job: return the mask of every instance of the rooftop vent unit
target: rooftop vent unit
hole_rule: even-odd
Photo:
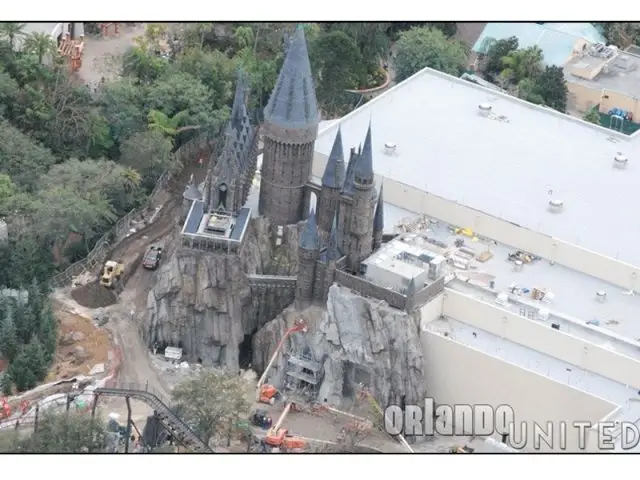
[[[628,158],[624,155],[622,153],[618,153],[614,158],[614,167],[619,169],[623,169],[627,167],[628,162]]]
[[[486,117],[487,117],[491,114],[492,110],[492,105],[489,103],[484,102],[486,103],[481,103],[478,107],[478,112],[481,116]]]
[[[559,213],[563,210],[564,206],[564,202],[562,200],[556,199],[550,199],[548,203],[548,210],[553,213]]]
[[[397,151],[397,145],[394,143],[387,142],[384,146],[384,152],[385,154],[390,156],[394,155]]]

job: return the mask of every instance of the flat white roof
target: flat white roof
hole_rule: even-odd
[[[625,355],[640,361],[640,321],[640,295],[628,296],[621,288],[557,264],[553,265],[543,259],[524,266],[521,271],[515,271],[513,263],[507,261],[508,254],[515,252],[514,248],[500,244],[492,244],[489,248],[494,257],[483,263],[476,260],[473,275],[479,276],[486,273],[487,277],[494,277],[496,292],[506,292],[513,283],[530,291],[534,288],[544,289],[554,294],[553,300],[549,302],[533,300],[529,294],[523,292],[517,299],[532,309],[546,309],[551,313],[548,320],[533,320],[544,324],[558,323],[562,331]],[[470,284],[454,281],[447,286],[493,304],[495,296]],[[464,238],[450,234],[447,224],[431,225],[428,236],[452,245],[456,238]],[[465,246],[472,249],[478,254],[488,249],[487,245],[481,242],[473,242],[465,238]],[[607,300],[601,304],[595,295],[599,291],[607,291]],[[506,308],[519,315],[521,308],[518,304],[510,303]],[[586,323],[595,320],[599,321],[599,326]]]
[[[637,421],[640,417],[640,405],[638,393],[635,389],[545,354],[523,346],[505,338],[500,337],[457,320],[447,318],[435,320],[424,325],[423,329],[441,334],[447,333],[449,338],[507,362],[516,365],[553,380],[570,386],[586,393],[603,399],[622,407],[617,414],[615,420],[624,420]],[[601,419],[591,419],[595,421]]]
[[[640,201],[640,161],[636,137],[629,137],[518,99],[430,69],[424,69],[320,132],[314,147],[318,153],[329,155],[337,129],[341,125],[345,150],[363,142],[368,124],[372,121],[374,170],[377,174],[458,202],[520,225],[633,264],[640,265],[640,248],[636,245],[640,234],[640,222],[633,221]],[[486,102],[492,104],[494,116],[502,116],[504,121],[482,117],[478,113],[478,105]],[[550,214],[547,207],[550,197],[564,201],[564,213]],[[630,159],[626,170],[613,169],[613,159],[620,151]],[[384,154],[384,143],[397,144],[396,156],[390,157]]]

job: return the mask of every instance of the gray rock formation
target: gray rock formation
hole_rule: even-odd
[[[238,370],[240,348],[245,336],[253,334],[259,326],[272,319],[290,303],[285,292],[251,292],[245,273],[259,273],[289,275],[294,274],[296,266],[296,250],[286,246],[297,245],[297,227],[288,227],[284,233],[284,246],[276,247],[271,244],[268,222],[260,218],[252,220],[241,256],[217,254],[181,248],[165,261],[154,275],[153,285],[148,295],[146,320],[142,326],[143,337],[149,345],[155,343],[183,348],[186,359],[193,362],[199,359],[206,365],[219,365]]]
[[[310,354],[323,365],[324,376],[318,391],[318,398],[337,406],[348,404],[362,383],[369,388],[381,404],[400,403],[403,396],[406,403],[422,402],[425,396],[424,363],[419,336],[419,313],[410,314],[390,308],[382,302],[357,296],[348,289],[334,284],[330,289],[326,311],[317,307],[311,307],[300,313],[290,308],[260,329],[254,337],[253,356],[254,367],[259,371],[263,370],[282,335],[301,316],[309,326],[308,333],[297,333],[291,336],[270,375],[269,382],[279,386],[283,385],[287,352]]]

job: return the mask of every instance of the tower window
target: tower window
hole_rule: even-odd
[[[228,190],[227,185],[223,183],[223,184],[220,185],[219,190],[219,205],[226,209],[227,207],[227,196]]]

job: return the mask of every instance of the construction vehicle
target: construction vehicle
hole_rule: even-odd
[[[253,425],[266,430],[270,429],[272,426],[272,420],[267,411],[261,409],[257,409],[251,417],[251,422]]]
[[[107,260],[109,261],[105,262],[102,274],[100,278],[100,284],[108,288],[115,288],[118,282],[121,278],[124,273],[124,264],[111,260]]]
[[[163,247],[156,244],[149,246],[142,260],[142,266],[146,269],[151,270],[155,270],[158,266],[162,257]]]
[[[358,394],[359,397],[367,399],[373,409],[379,416],[381,421],[384,423],[385,418],[385,414],[383,410],[370,392],[366,389],[362,389]],[[409,453],[415,453],[404,437],[400,434],[393,436],[407,451]]]
[[[274,404],[279,394],[279,390],[271,385],[264,385],[269,372],[276,360],[280,351],[284,345],[287,338],[292,334],[298,332],[307,333],[307,325],[303,319],[298,319],[292,327],[287,330],[278,344],[271,358],[258,382],[256,392],[256,401],[261,403]]]
[[[287,450],[304,449],[306,445],[306,442],[304,438],[290,434],[288,430],[281,427],[285,419],[290,412],[295,410],[295,405],[293,402],[289,402],[275,425],[269,429],[266,436],[263,441],[267,445],[278,449]]]

